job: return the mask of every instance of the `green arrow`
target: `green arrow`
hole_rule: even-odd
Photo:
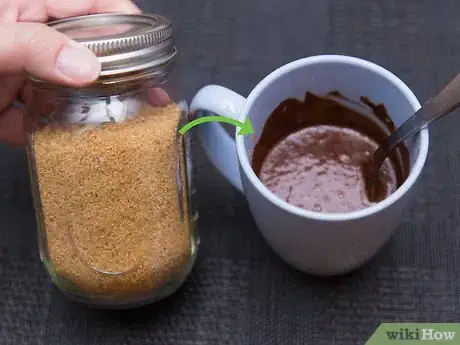
[[[187,131],[195,126],[203,123],[212,122],[222,122],[230,124],[240,128],[237,134],[240,135],[246,135],[254,133],[253,127],[251,121],[249,117],[247,117],[244,123],[234,119],[222,116],[204,116],[206,117],[201,117],[190,122],[183,126],[179,131],[182,135]]]

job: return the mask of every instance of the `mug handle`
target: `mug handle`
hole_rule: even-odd
[[[217,122],[203,123],[198,128],[200,141],[209,159],[225,178],[237,189],[241,192],[243,192],[235,141],[221,125]],[[191,113],[210,112],[220,116],[223,116],[238,120],[241,116],[246,100],[243,96],[227,88],[217,85],[207,85],[199,90],[192,100],[190,106]]]

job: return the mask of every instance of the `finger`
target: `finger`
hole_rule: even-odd
[[[11,1],[4,2],[0,9],[0,24],[5,23],[11,23],[19,21],[24,22],[43,22],[48,21],[49,17],[60,18],[87,14],[96,13],[112,12],[131,13],[141,13],[141,10],[132,2],[128,0],[68,0],[64,1],[58,0],[19,0]]]
[[[17,0],[15,3],[9,6],[19,8],[18,21],[39,22],[45,22],[49,17],[60,18],[81,15],[95,13],[113,12],[130,13],[141,13],[140,9],[132,2],[128,0],[68,0],[64,1],[60,0]]]
[[[17,21],[26,22],[43,22],[47,21],[48,17],[46,7],[46,0],[15,0],[11,6],[16,6],[19,10],[19,15]]]
[[[20,75],[3,76],[0,77],[0,114],[8,107],[12,104],[12,103],[18,96],[21,89],[24,84],[24,77],[21,73]]]
[[[126,0],[93,0],[93,5],[90,11],[91,13],[112,12],[118,12],[132,14],[137,14],[142,12],[139,7],[136,6],[132,1]],[[56,1],[58,0],[51,0]]]
[[[19,16],[19,11],[17,7],[7,2],[3,4],[0,8],[0,24],[13,23],[17,21]]]
[[[147,90],[148,94],[148,98],[149,102],[152,106],[165,106],[171,103],[171,99],[166,91],[160,88],[151,88]]]
[[[31,102],[33,95],[33,86],[28,83],[25,83],[23,88],[20,91],[20,93],[17,100],[20,102],[22,102],[24,104],[28,104]]]
[[[81,15],[90,14],[110,12],[118,12],[132,14],[141,13],[141,10],[132,2],[128,0],[68,0],[64,1],[60,0],[46,0],[46,7],[49,16],[59,18]]]
[[[0,0],[1,5],[0,8],[0,24],[12,23],[20,21],[35,22],[44,22],[48,19],[45,0],[32,0],[34,1],[26,0]]]
[[[0,25],[2,36],[0,43],[0,74],[13,74],[25,71],[45,80],[67,85],[80,86],[87,84],[98,78],[101,68],[100,62],[90,50],[75,42],[63,34],[43,24],[37,23],[17,23]]]
[[[10,107],[7,111],[0,115],[0,142],[5,142],[11,145],[16,146],[22,146],[24,143],[24,138],[23,121],[24,115],[23,110],[15,107]]]

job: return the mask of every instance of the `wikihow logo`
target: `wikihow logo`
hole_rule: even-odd
[[[382,323],[377,329],[366,343],[365,345],[390,345],[405,344],[409,345],[422,344],[460,344],[460,323],[428,323],[424,324],[412,323],[397,323],[393,324],[389,323]]]

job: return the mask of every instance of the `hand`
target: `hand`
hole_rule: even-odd
[[[128,0],[0,0],[0,140],[13,145],[23,145],[23,110],[12,106],[14,100],[21,95],[27,73],[31,73],[40,78],[49,81],[71,86],[81,86],[91,82],[98,78],[101,66],[97,58],[86,48],[64,35],[42,23],[52,18],[61,18],[92,13],[112,12],[135,13],[141,13],[138,7]]]

